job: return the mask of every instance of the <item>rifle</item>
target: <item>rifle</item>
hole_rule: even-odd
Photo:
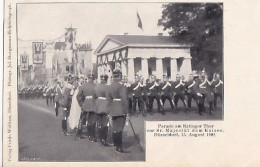
[[[144,150],[140,143],[140,141],[134,130],[132,123],[130,119],[128,119],[130,125],[133,132],[135,138],[137,142],[137,145],[140,151],[143,152],[144,152]]]

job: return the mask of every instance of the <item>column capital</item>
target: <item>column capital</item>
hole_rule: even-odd
[[[186,57],[183,59],[192,59],[192,57]]]
[[[169,58],[172,59],[176,59],[178,58],[172,57]]]

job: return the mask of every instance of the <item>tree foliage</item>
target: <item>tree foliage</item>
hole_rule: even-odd
[[[209,69],[213,68],[218,71],[222,71],[223,43],[223,9],[222,4],[216,3],[171,3],[163,5],[162,17],[158,21],[158,25],[164,27],[164,30],[167,30],[171,36],[180,40],[188,43],[192,43],[194,46],[192,50],[193,66],[195,69],[205,67]]]

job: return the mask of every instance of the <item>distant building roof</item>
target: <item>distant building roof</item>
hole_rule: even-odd
[[[54,46],[54,49],[57,50],[61,50],[62,48],[66,48],[66,43],[64,42],[56,42]]]
[[[155,36],[135,35],[107,35],[96,50],[95,53],[96,54],[100,54],[104,52],[103,50],[101,50],[105,47],[109,40],[114,42],[117,46],[113,49],[111,47],[110,51],[119,48],[117,49],[128,46],[129,47],[190,47],[193,45],[191,44],[177,39],[171,36],[164,36],[160,34],[161,35]],[[109,50],[105,51],[106,52],[109,52]]]
[[[111,38],[116,40],[124,44],[159,44],[157,45],[171,44],[175,43],[176,44],[184,44],[184,42],[178,41],[172,37],[170,36],[153,36],[135,35],[107,35],[108,38]]]
[[[81,51],[92,51],[93,50],[91,44],[81,44],[83,45],[78,45],[78,49]]]

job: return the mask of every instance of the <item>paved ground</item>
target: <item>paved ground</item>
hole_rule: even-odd
[[[104,147],[98,143],[92,143],[88,141],[88,139],[75,140],[74,136],[63,136],[61,133],[61,117],[55,117],[53,105],[47,107],[45,101],[41,98],[36,100],[18,100],[19,132],[19,160],[24,161],[145,161],[145,152],[141,152],[136,145],[130,126],[125,126],[123,137],[124,147],[129,153],[120,154],[114,151],[114,147]],[[152,115],[148,114],[146,117],[136,116],[131,117],[131,120],[141,142],[141,144],[145,149],[144,130],[144,121],[163,121],[165,120],[169,121],[194,120],[223,120],[221,108],[218,108],[212,116],[205,112],[201,117],[197,112],[195,107],[192,112],[187,114],[182,111],[183,107],[181,103],[179,105],[180,111],[177,113],[172,113],[169,111],[164,115],[157,113]],[[166,103],[166,108],[168,108],[170,104]],[[108,140],[111,142],[111,135]],[[194,108],[195,104],[193,104]]]

